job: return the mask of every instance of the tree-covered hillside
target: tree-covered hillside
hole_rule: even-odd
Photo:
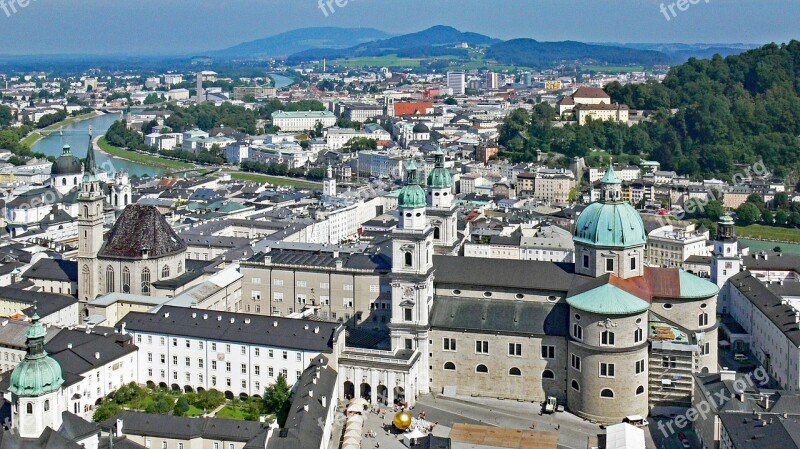
[[[623,85],[612,83],[606,89],[614,101],[625,103],[635,109],[657,110],[648,122],[630,126],[595,121],[583,127],[568,125],[562,128],[554,128],[542,117],[555,117],[552,108],[540,106],[534,111],[534,120],[524,111],[510,115],[501,129],[501,143],[507,145],[509,155],[516,160],[532,160],[535,149],[560,152],[572,156],[587,156],[595,148],[614,154],[625,154],[660,161],[663,169],[671,169],[694,178],[715,176],[730,180],[740,169],[736,164],[752,164],[762,159],[769,171],[795,182],[800,172],[800,42],[794,41],[780,46],[773,44],[735,56],[705,60],[694,59],[671,70],[663,84]],[[669,109],[678,109],[673,115]]]

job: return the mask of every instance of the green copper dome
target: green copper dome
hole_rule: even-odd
[[[591,290],[567,298],[567,303],[572,307],[579,310],[604,315],[628,315],[641,313],[649,309],[649,303],[611,284],[605,284]]]
[[[34,313],[32,326],[28,330],[26,335],[28,348],[26,356],[14,369],[10,381],[9,391],[19,396],[40,396],[58,390],[64,382],[62,370],[58,362],[49,356],[44,348],[44,340],[46,333],[46,329],[39,321],[39,316]]]
[[[645,245],[647,241],[647,236],[643,222],[638,212],[628,203],[621,200],[620,181],[610,166],[602,181],[603,200],[590,204],[579,216],[576,225],[574,239],[575,243],[582,243],[596,246],[624,248],[635,246]]]
[[[452,177],[449,171],[444,166],[444,153],[440,148],[432,153],[435,158],[435,167],[428,176],[427,182],[428,188],[441,189],[448,189],[452,187]]]
[[[417,177],[417,168],[412,159],[406,167],[407,176],[406,179],[406,184],[401,190],[398,197],[399,204],[397,205],[401,208],[416,208],[425,207],[427,203],[426,193],[419,184]]]

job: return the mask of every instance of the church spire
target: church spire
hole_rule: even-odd
[[[96,175],[97,167],[93,145],[93,138],[91,128],[89,134],[89,145],[87,151],[85,166],[85,173],[91,175]]]

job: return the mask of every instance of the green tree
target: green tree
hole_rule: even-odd
[[[120,411],[120,407],[115,403],[111,401],[103,401],[95,410],[93,417],[94,422],[101,422],[106,420],[114,416]]]
[[[197,401],[194,405],[206,411],[209,411],[214,409],[223,403],[224,403],[225,399],[224,394],[220,391],[212,388],[212,389],[207,390],[197,393]]]
[[[746,225],[750,225],[758,221],[760,218],[761,213],[756,205],[750,202],[746,202],[740,206],[736,210],[737,219],[741,224]]]
[[[775,217],[775,224],[778,225],[785,225],[789,221],[790,217],[786,210],[781,209],[776,212]]]
[[[762,215],[762,219],[765,225],[773,225],[774,223],[774,217],[772,212],[768,209],[767,209],[763,211]]]
[[[291,390],[284,375],[280,374],[275,383],[266,388],[264,396],[264,408],[267,413],[276,414],[278,418],[278,423],[283,427],[291,402]]]
[[[180,397],[175,403],[173,410],[173,414],[176,416],[185,416],[188,411],[190,407],[189,403],[186,398]]]
[[[173,404],[170,398],[166,394],[159,392],[161,393],[157,393],[152,402],[149,403],[145,409],[145,413],[156,414],[168,414],[173,408]]]
[[[152,93],[152,94],[147,95],[143,102],[144,105],[150,105],[159,103],[162,101],[160,97],[156,93]]]
[[[705,217],[716,222],[721,218],[724,213],[724,207],[720,201],[716,200],[711,200],[705,205],[703,213]]]
[[[13,119],[13,115],[11,110],[8,106],[0,105],[0,127],[4,127],[9,125]]]
[[[449,96],[444,100],[444,104],[449,105],[457,105],[458,103],[458,101],[454,98]]]
[[[358,152],[366,150],[373,150],[377,149],[377,143],[375,139],[373,139],[362,137],[357,137],[349,140],[345,145],[342,150],[344,152]]]

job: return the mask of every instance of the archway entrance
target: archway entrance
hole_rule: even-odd
[[[384,405],[388,405],[389,401],[388,392],[388,388],[384,385],[379,385],[377,388],[377,399],[379,403]]]
[[[397,404],[400,403],[405,404],[406,400],[405,399],[405,392],[403,387],[398,386],[394,388],[395,403]]]
[[[344,391],[343,389],[345,399],[351,399],[355,397],[355,392],[354,385],[351,381],[346,381],[344,384]]]
[[[360,397],[369,401],[372,401],[372,396],[371,398],[372,393],[371,386],[367,383],[365,382],[360,385]]]

